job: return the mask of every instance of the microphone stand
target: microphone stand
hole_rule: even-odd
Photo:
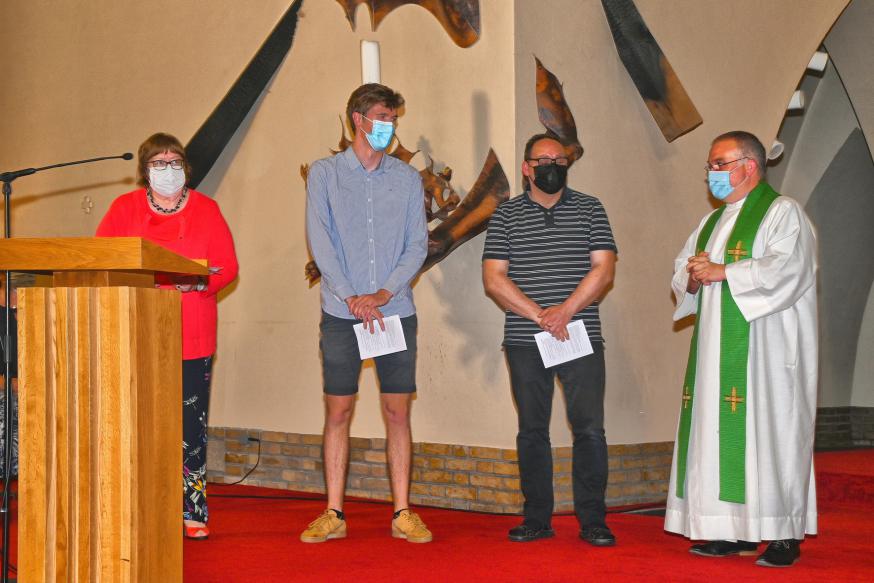
[[[3,348],[5,395],[4,420],[4,468],[2,502],[0,508],[3,517],[2,526],[2,543],[3,547],[2,564],[2,583],[9,583],[9,543],[10,527],[9,494],[11,478],[12,451],[13,447],[12,414],[12,383],[10,378],[12,358],[11,319],[11,271],[5,270],[5,327],[0,338]],[[15,171],[0,173],[0,180],[3,184],[2,189],[4,200],[5,219],[4,224],[4,239],[11,239],[11,211],[10,200],[12,192],[12,182],[19,177],[31,175],[44,170],[111,159],[131,160],[133,156],[130,152],[119,156],[108,156],[55,164],[37,168],[28,168]]]

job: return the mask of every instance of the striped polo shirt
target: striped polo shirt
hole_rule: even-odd
[[[597,198],[565,188],[558,202],[548,210],[533,201],[526,192],[501,204],[490,218],[482,259],[509,260],[508,276],[526,296],[543,308],[557,305],[567,299],[591,269],[590,252],[596,250],[617,250],[605,210]],[[536,345],[533,335],[542,331],[536,323],[506,310],[504,345]],[[572,320],[583,320],[591,341],[603,343],[597,300],[573,316]]]

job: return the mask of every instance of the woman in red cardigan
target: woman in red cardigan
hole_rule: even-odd
[[[235,279],[238,269],[232,236],[216,201],[185,186],[191,173],[182,144],[172,135],[159,133],[149,137],[138,149],[137,182],[142,188],[120,196],[113,203],[97,229],[97,236],[136,236],[145,238],[187,258],[208,260],[210,275],[204,278],[165,278],[158,286],[182,292],[183,376],[183,515],[185,537],[202,540],[208,537],[206,490],[206,457],[210,378],[213,357],[216,347],[217,293]]]

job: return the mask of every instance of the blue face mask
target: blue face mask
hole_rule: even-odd
[[[363,119],[368,119],[372,124],[372,133],[364,132],[367,139],[372,148],[377,152],[385,150],[391,142],[394,134],[394,123],[377,120],[371,120],[362,115]]]
[[[720,200],[726,199],[735,189],[735,187],[731,185],[730,180],[731,173],[735,170],[729,171],[714,171],[712,170],[708,172],[708,182],[709,188],[714,197]]]

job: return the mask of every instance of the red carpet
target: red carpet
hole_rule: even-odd
[[[818,498],[824,506],[829,507],[834,504],[874,510],[874,455],[870,449],[827,452],[818,453],[815,459],[818,493]]]
[[[541,581],[545,582],[600,581],[785,581],[789,582],[874,581],[874,560],[871,553],[874,531],[874,449],[839,452],[818,453],[815,460],[819,493],[819,535],[803,542],[801,561],[790,569],[768,569],[754,566],[754,557],[709,559],[689,555],[687,539],[663,532],[661,517],[611,513],[607,520],[619,539],[616,548],[595,549],[577,539],[578,524],[573,516],[556,516],[554,522],[556,538],[525,544],[507,542],[505,531],[519,523],[519,517],[490,515],[424,508],[418,510],[436,535],[433,543],[418,545],[390,538],[390,505],[357,500],[346,503],[350,537],[321,544],[301,544],[298,533],[325,507],[319,496],[243,486],[210,486],[211,536],[208,541],[185,541],[185,580],[193,582],[246,582],[345,581],[498,582]],[[279,499],[232,498],[224,496],[274,496]],[[13,521],[12,562],[17,563]]]
[[[301,544],[298,533],[325,507],[322,500],[268,499],[227,498],[221,494],[288,497],[290,492],[248,487],[210,487],[211,535],[209,541],[185,541],[185,577],[187,581],[229,582],[244,581],[489,581],[581,581],[595,577],[602,581],[668,580],[673,581],[869,581],[874,579],[874,559],[871,554],[874,522],[869,515],[874,506],[866,497],[874,480],[874,450],[817,454],[821,508],[818,535],[803,542],[801,561],[790,569],[769,569],[754,566],[754,557],[709,559],[689,555],[687,539],[664,533],[662,517],[611,513],[607,520],[619,540],[616,548],[592,548],[577,538],[578,525],[574,516],[555,517],[556,538],[525,544],[507,542],[505,531],[519,523],[519,517],[490,515],[424,508],[419,512],[435,534],[433,543],[418,545],[390,538],[391,506],[355,500],[346,504],[349,538],[320,544]],[[861,501],[840,490],[842,484],[851,487],[859,481]]]

